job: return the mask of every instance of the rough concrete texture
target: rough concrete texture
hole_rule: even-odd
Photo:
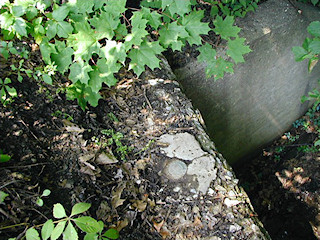
[[[228,74],[221,80],[206,79],[204,71],[205,64],[198,63],[193,59],[184,67],[174,70],[186,93],[192,100],[195,107],[199,108],[207,125],[207,129],[214,141],[219,151],[225,156],[230,164],[253,153],[262,146],[267,144],[288,129],[292,122],[304,114],[308,107],[307,103],[301,105],[300,98],[316,86],[320,71],[320,67],[316,67],[310,75],[307,70],[307,62],[297,63],[291,50],[293,46],[300,46],[307,35],[306,28],[311,21],[320,19],[319,10],[311,6],[295,3],[297,7],[284,0],[270,0],[260,5],[256,12],[248,14],[246,18],[238,20],[237,25],[244,29],[241,33],[247,40],[253,51],[245,57],[246,62],[236,65],[234,75]],[[301,9],[301,14],[296,7]]]

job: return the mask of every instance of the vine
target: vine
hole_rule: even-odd
[[[67,99],[77,99],[80,106],[85,109],[87,103],[96,107],[101,97],[99,93],[103,85],[114,86],[117,82],[116,75],[121,68],[126,68],[134,73],[139,77],[146,67],[153,69],[160,67],[158,55],[168,49],[179,52],[187,43],[196,47],[200,53],[198,60],[208,63],[206,72],[208,77],[212,76],[216,79],[222,78],[225,73],[232,73],[234,63],[244,62],[243,55],[251,51],[249,47],[245,45],[245,39],[238,36],[240,29],[234,25],[234,16],[244,16],[247,12],[256,9],[258,0],[245,1],[225,0],[220,1],[206,0],[142,0],[139,10],[126,7],[126,0],[92,0],[88,1],[82,0],[63,1],[53,0],[5,0],[0,3],[0,20],[2,40],[1,53],[6,59],[13,51],[11,41],[16,38],[21,40],[32,37],[35,42],[39,47],[43,61],[45,65],[39,75],[47,84],[52,84],[52,77],[56,71],[66,75],[71,83],[67,90]],[[211,30],[225,40],[226,56],[219,56],[214,48],[214,44],[205,42],[201,36],[208,35]],[[7,85],[11,82],[7,80],[1,84],[1,99],[5,99],[9,96],[16,96]],[[203,6],[209,6],[214,28],[209,28],[209,22],[203,22],[205,11]]]

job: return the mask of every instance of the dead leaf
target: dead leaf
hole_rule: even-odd
[[[134,200],[134,203],[131,205],[134,207],[140,212],[143,212],[146,208],[147,206],[147,202],[144,200]]]
[[[156,219],[154,219],[152,220],[154,228],[158,231],[157,232],[161,233],[160,232],[162,227],[164,223],[164,220],[163,220],[160,222],[159,223],[154,220]]]
[[[113,152],[103,152],[95,159],[97,160],[95,160],[97,164],[110,164],[117,163],[118,161],[112,153]]]
[[[198,228],[202,228],[203,226],[202,222],[201,222],[200,218],[199,218],[196,216],[195,215],[194,224],[193,222],[194,227]]]
[[[165,239],[169,237],[171,237],[171,233],[170,232],[167,228],[166,226],[163,226],[161,230],[160,231],[160,235],[161,235],[163,239]]]
[[[121,199],[121,195],[126,186],[126,182],[121,182],[116,189],[112,191],[112,197],[111,204],[114,209],[117,208],[117,207],[122,205],[126,199]]]
[[[117,222],[117,225],[116,230],[119,232],[129,224],[129,222],[127,218],[124,218],[126,219]]]
[[[82,163],[86,162],[94,158],[95,156],[95,154],[93,153],[89,153],[87,154],[83,154],[79,156],[79,161]]]

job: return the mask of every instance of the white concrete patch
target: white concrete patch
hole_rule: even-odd
[[[188,161],[192,161],[188,166],[181,161],[176,160],[169,163],[165,168],[165,172],[167,176],[173,180],[176,180],[183,177],[186,173],[189,175],[195,175],[197,179],[198,185],[197,192],[201,192],[204,194],[206,193],[209,187],[211,182],[216,179],[217,169],[215,169],[215,160],[213,156],[202,150],[200,145],[194,136],[188,133],[180,133],[173,135],[167,134],[160,136],[159,142],[164,143],[169,145],[160,149],[169,157],[172,158],[176,158]]]
[[[161,148],[166,154],[169,157],[174,157],[185,160],[189,160],[190,161],[194,159],[202,156],[206,154],[201,148],[199,143],[195,138],[194,136],[188,133],[179,133],[174,135],[166,134],[162,135],[159,140],[161,143],[165,143],[169,146],[165,148]]]
[[[214,158],[210,155],[206,155],[199,158],[194,159],[190,165],[189,164],[187,174],[191,175],[195,175],[197,176],[198,184],[198,191],[200,191],[205,194],[207,191],[210,185],[211,181],[216,179],[217,168],[216,170],[215,167],[215,162]]]

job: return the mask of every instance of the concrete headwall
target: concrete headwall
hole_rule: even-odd
[[[317,85],[317,81],[320,77],[320,67],[316,67],[310,75],[307,70],[307,62],[297,63],[291,50],[293,46],[300,46],[307,35],[307,26],[311,21],[320,19],[320,11],[312,6],[301,4],[292,5],[288,0],[270,0],[260,5],[256,12],[248,14],[246,18],[239,20],[237,24],[243,29],[241,35],[246,38],[253,51],[245,57],[246,62],[236,65],[233,75],[228,74],[221,80],[206,79],[204,70],[205,64],[196,62],[194,58],[183,67],[174,71],[179,81],[182,85],[188,97],[192,99],[193,103],[201,112],[207,125],[207,129],[218,149],[230,163],[234,162],[251,154],[286,131],[295,120],[305,113],[309,103],[301,104],[300,99]]]

